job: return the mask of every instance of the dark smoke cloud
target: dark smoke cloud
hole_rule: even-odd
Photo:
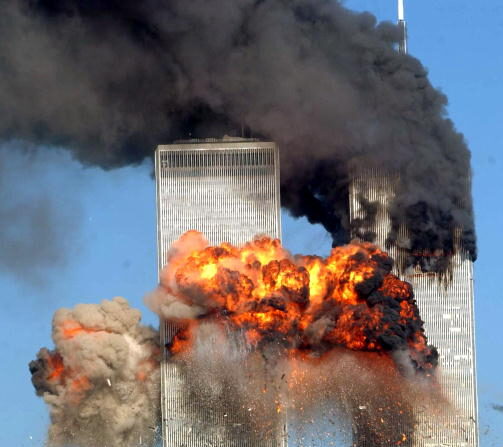
[[[60,268],[65,265],[72,250],[69,242],[76,243],[74,237],[77,231],[80,212],[78,201],[70,195],[78,190],[74,181],[69,184],[70,176],[61,175],[59,179],[51,183],[49,179],[51,168],[62,165],[55,162],[60,154],[53,153],[54,157],[42,156],[30,150],[24,150],[17,145],[1,145],[0,150],[0,219],[2,226],[0,233],[0,270],[33,285],[43,285],[48,269]],[[68,168],[67,164],[63,163],[64,168]]]
[[[391,209],[394,226],[407,225],[411,236],[409,247],[411,253],[441,249],[449,253],[454,249],[453,229],[462,228],[462,246],[475,257],[475,241],[470,193],[470,155],[463,138],[446,117],[446,97],[431,86],[425,69],[415,58],[398,54],[394,47],[400,35],[397,27],[389,23],[378,23],[370,13],[353,13],[334,0],[147,0],[140,2],[129,0],[14,0],[5,5],[0,20],[0,115],[0,137],[7,139],[15,137],[36,143],[66,145],[82,162],[110,168],[138,162],[151,155],[154,146],[179,138],[221,136],[245,125],[253,135],[277,140],[282,150],[282,204],[294,214],[323,224],[337,243],[346,238],[349,230],[344,194],[348,187],[348,167],[353,161],[401,171],[401,186]]]

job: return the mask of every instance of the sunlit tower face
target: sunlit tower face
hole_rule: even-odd
[[[197,230],[203,233],[211,244],[226,242],[234,244],[244,243],[260,233],[277,238],[281,237],[279,179],[279,152],[275,143],[240,139],[206,140],[158,146],[156,154],[157,216],[158,242],[158,265],[160,270],[165,265],[168,251],[172,243],[188,230]],[[205,411],[198,408],[198,400],[186,393],[184,372],[165,355],[161,364],[162,380],[163,441],[165,447],[200,447],[206,445],[213,445],[221,447],[281,447],[286,441],[284,420],[278,424],[277,428],[262,438],[247,432],[245,423],[229,409],[225,401],[206,403]],[[161,321],[161,340],[163,346],[169,343],[178,329],[177,325]],[[203,414],[202,421],[194,423],[194,414]]]
[[[258,234],[267,234],[277,238],[281,237],[279,182],[279,153],[275,143],[254,141],[224,141],[217,142],[185,143],[159,146],[156,153],[156,168],[158,215],[159,269],[164,265],[166,254],[172,242],[187,230],[193,229],[203,232],[211,244],[226,242],[238,244],[248,241]]]

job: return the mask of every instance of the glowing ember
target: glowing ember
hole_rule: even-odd
[[[386,352],[402,350],[407,352],[417,370],[428,370],[436,365],[436,349],[428,347],[423,327],[410,285],[391,274],[392,261],[386,254],[370,243],[355,244],[334,248],[327,258],[308,256],[293,256],[281,246],[279,240],[261,237],[238,248],[226,243],[217,246],[194,250],[189,247],[201,247],[202,235],[194,230],[184,234],[176,244],[161,275],[161,286],[168,296],[193,309],[197,313],[184,321],[183,329],[174,338],[168,348],[173,355],[190,348],[191,332],[197,318],[210,318],[244,334],[245,338],[252,347],[260,348],[265,344],[273,342],[283,345],[290,355],[321,355],[337,347],[345,347],[352,350]]]

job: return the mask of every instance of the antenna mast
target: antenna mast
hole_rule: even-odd
[[[408,50],[407,49],[407,27],[405,19],[404,6],[404,0],[398,0],[398,26],[401,34],[399,44],[398,50],[400,54],[407,54]]]

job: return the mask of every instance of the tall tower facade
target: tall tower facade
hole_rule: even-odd
[[[474,310],[473,271],[471,258],[465,251],[458,249],[450,260],[451,270],[448,279],[431,271],[422,271],[418,266],[399,271],[395,265],[395,273],[413,286],[415,296],[429,342],[438,348],[439,356],[439,381],[444,394],[453,407],[447,416],[434,415],[420,408],[414,409],[417,425],[412,443],[413,447],[478,447],[478,424],[475,355]],[[354,177],[349,189],[350,220],[353,228],[358,228],[358,233],[352,236],[358,238],[363,234],[374,235],[374,242],[396,260],[396,265],[404,265],[403,258],[407,253],[395,246],[386,248],[386,239],[391,228],[391,221],[388,210],[400,181],[398,175],[386,174],[375,169],[360,170]],[[375,214],[373,221],[367,219],[365,208],[369,209],[369,203]],[[402,228],[398,237],[406,241],[406,230]]]
[[[158,261],[159,270],[165,265],[167,253],[173,241],[186,231],[193,229],[203,232],[211,244],[226,242],[240,244],[252,239],[256,234],[266,234],[275,238],[281,238],[279,175],[279,152],[275,143],[252,140],[225,138],[191,141],[175,144],[158,146],[155,157],[157,196]],[[180,366],[171,361],[165,351],[161,366],[162,382],[163,446],[168,447],[198,447],[207,446],[230,447],[282,447],[286,442],[286,423],[280,419],[273,430],[262,434],[249,432],[245,421],[241,420],[238,411],[227,406],[225,401],[205,403],[205,409],[197,408],[203,405],[197,396],[187,394],[186,378]],[[161,336],[162,346],[168,344],[178,330],[177,326],[167,321],[161,321]]]

